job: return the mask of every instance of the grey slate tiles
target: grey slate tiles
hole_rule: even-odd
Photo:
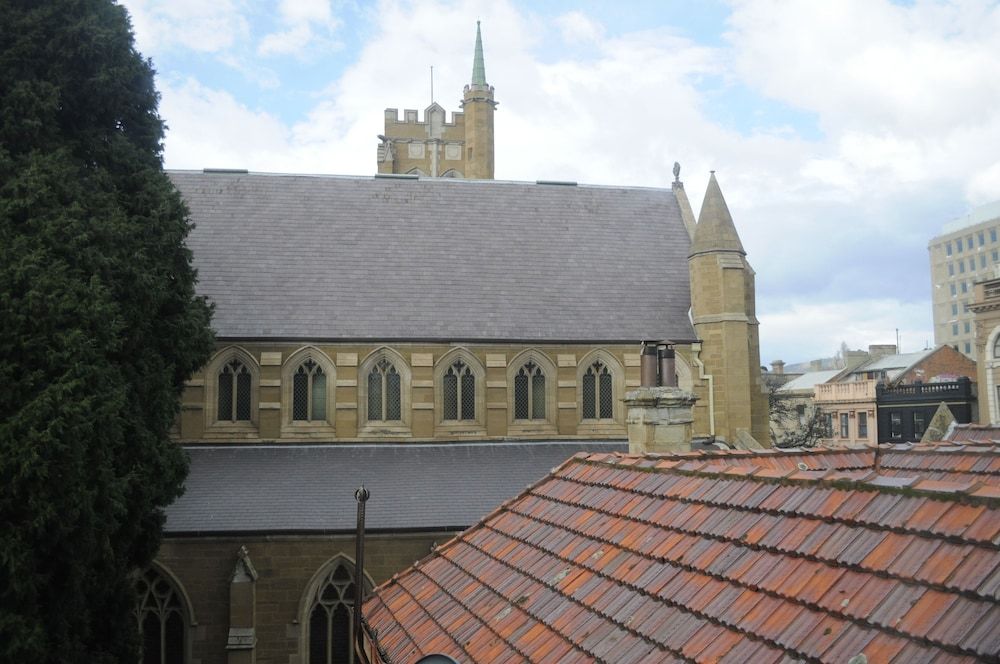
[[[626,341],[695,338],[687,314],[690,304],[687,258],[689,241],[673,191],[664,189],[578,186],[443,179],[404,180],[379,178],[187,172],[169,173],[190,208],[195,227],[188,240],[199,275],[199,292],[216,303],[214,325],[220,338],[343,340],[408,340]]]
[[[355,489],[363,483],[372,493],[367,505],[367,529],[373,531],[465,529],[579,451],[594,453],[627,452],[627,442],[533,441],[518,443],[271,445],[250,446],[186,447],[191,463],[184,494],[167,509],[167,535],[266,532],[354,532],[356,514]]]

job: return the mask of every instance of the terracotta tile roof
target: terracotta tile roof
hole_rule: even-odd
[[[994,445],[1000,445],[1000,427],[988,425],[968,424],[955,424],[948,432],[945,437],[945,441],[955,443],[984,442]]]
[[[772,662],[792,660],[844,662],[863,652],[869,662],[968,662],[1000,659],[1000,492],[988,485],[877,475],[868,468],[840,470],[821,464],[835,455],[800,451],[632,457],[615,454],[577,455],[413,567],[380,586],[363,608],[388,661],[409,664],[429,652],[447,653],[461,662]],[[814,471],[788,467],[785,460],[797,457]],[[869,452],[848,449],[844,458]]]
[[[973,439],[966,443],[946,442],[923,444],[884,445],[880,448],[879,471],[883,475],[897,477],[919,477],[930,480],[940,480],[958,483],[983,483],[1000,488],[1000,445],[989,441]]]

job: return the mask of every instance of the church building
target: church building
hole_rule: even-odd
[[[168,174],[188,205],[195,228],[187,239],[199,277],[199,293],[213,302],[217,349],[210,361],[188,381],[174,434],[193,460],[185,495],[168,509],[164,543],[147,582],[149,593],[142,613],[144,635],[165,661],[327,663],[351,659],[346,633],[352,599],[354,488],[363,483],[372,490],[367,585],[383,582],[578,451],[597,453],[626,450],[625,392],[640,385],[643,348],[674,349],[673,375],[660,378],[695,394],[693,433],[743,447],[768,444],[766,395],[761,384],[753,273],[714,172],[696,222],[676,166],[671,187],[660,188],[494,181],[494,89],[486,80],[482,38],[477,26],[473,72],[452,122],[435,102],[423,114],[387,109],[375,176],[284,175],[227,170],[175,171]]]

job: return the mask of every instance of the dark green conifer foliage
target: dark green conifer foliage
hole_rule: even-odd
[[[163,123],[158,116],[152,66],[135,51],[126,11],[107,0],[0,0],[0,662],[136,662],[138,644],[130,573],[150,561],[158,546],[164,507],[179,495],[187,466],[182,450],[168,440],[184,379],[205,362],[211,349],[210,308],[194,294],[195,276],[184,241],[189,228],[185,206],[162,170]]]

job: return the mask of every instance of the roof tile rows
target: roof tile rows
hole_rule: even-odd
[[[992,485],[878,475],[860,463],[869,450],[850,451],[735,453],[635,457],[616,454],[578,455],[414,567],[381,586],[363,609],[389,662],[412,662],[425,653],[444,652],[462,662],[664,662],[679,661],[774,662],[788,660],[843,662],[863,653],[869,662],[969,662],[1000,657],[1000,496]],[[830,467],[835,454],[846,470]]]
[[[169,173],[190,209],[195,228],[187,239],[199,277],[198,290],[216,304],[212,323],[222,338],[375,339],[384,341],[406,339],[561,341],[634,341],[646,339],[690,340],[695,337],[687,313],[691,303],[687,259],[690,242],[675,194],[669,189],[548,185],[452,179],[399,180],[382,178],[186,172]],[[627,262],[629,279],[620,278]]]
[[[918,444],[889,445],[880,447],[879,472],[884,475],[905,477],[918,475],[926,479],[940,480],[958,483],[972,483],[981,482],[1000,488],[1000,445],[989,441],[972,439],[968,444],[953,442]]]

